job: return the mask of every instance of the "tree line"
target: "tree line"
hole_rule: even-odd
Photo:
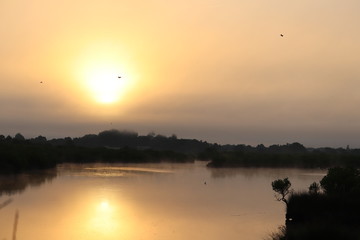
[[[296,142],[291,144],[279,145],[273,145],[266,147],[263,145],[259,145],[255,147],[240,145],[234,146],[230,148],[225,146],[219,147],[212,147],[199,154],[199,159],[210,159],[208,166],[217,168],[226,167],[259,167],[306,168],[327,168],[337,166],[352,166],[360,167],[360,149],[338,148],[306,148],[301,144]]]
[[[175,134],[168,136],[151,133],[142,136],[135,132],[128,131],[109,130],[94,134],[88,134],[81,137],[71,138],[71,137],[48,139],[43,136],[27,139],[19,133],[13,137],[0,135],[0,173],[20,172],[25,170],[53,168],[57,163],[70,162],[78,163],[89,162],[143,162],[174,161],[178,162],[199,160],[208,161],[208,167],[289,167],[312,168],[326,168],[334,166],[360,166],[360,149],[340,148],[307,148],[298,142],[281,145],[271,145],[267,147],[262,144],[255,146],[241,144],[233,145],[222,145],[194,139],[180,139]]]
[[[93,141],[88,141],[89,136],[87,135],[81,138],[72,139],[68,138],[48,140],[42,136],[30,139],[25,139],[21,134],[17,134],[13,137],[0,135],[0,173],[17,173],[29,170],[34,170],[54,168],[57,164],[70,162],[71,163],[111,162],[121,162],[125,163],[130,162],[134,163],[155,162],[165,161],[178,162],[184,162],[195,161],[189,155],[179,151],[174,151],[164,147],[163,149],[146,147],[142,148],[137,148],[131,145],[125,145],[123,140],[118,145],[111,141],[104,141],[103,135],[107,134],[103,132],[98,135],[97,140]],[[120,131],[118,135],[123,135]]]

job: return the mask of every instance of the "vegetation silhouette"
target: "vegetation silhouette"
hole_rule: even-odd
[[[222,145],[194,139],[180,139],[174,134],[168,137],[152,133],[142,136],[135,132],[129,131],[108,130],[95,134],[89,134],[76,138],[67,137],[48,140],[45,136],[40,136],[26,140],[19,132],[15,137],[0,135],[0,174],[17,173],[37,169],[46,169],[53,168],[60,163],[119,162],[131,162],[135,163],[169,161],[174,162],[193,162],[197,160],[209,161],[208,167],[218,168],[225,167],[271,167],[284,168],[288,167],[299,168],[327,168],[337,166],[349,166],[360,167],[360,149],[338,148],[306,148],[298,142],[282,145],[272,145],[265,147],[262,143],[254,147],[247,145]]]
[[[88,147],[92,147],[129,148],[140,150],[150,149],[160,151],[171,151],[189,154],[196,154],[203,151],[212,145],[209,143],[193,139],[178,139],[176,135],[174,134],[169,137],[153,133],[149,133],[148,135],[142,136],[135,132],[129,131],[121,131],[112,129],[112,130],[103,131],[98,134],[88,134],[79,138],[54,139],[49,141],[52,145],[64,145],[66,141],[76,146]]]
[[[285,178],[283,179],[279,179],[272,182],[272,189],[276,192],[275,197],[278,201],[283,201],[288,207],[288,203],[287,196],[292,193],[292,190],[290,189],[291,185],[291,182],[287,179],[289,178]]]
[[[321,180],[319,184],[315,182],[310,185],[308,192],[296,193],[291,193],[288,197],[286,211],[286,227],[277,233],[271,235],[271,239],[285,239],[289,240],[308,239],[356,239],[360,239],[360,232],[359,228],[360,222],[360,173],[358,169],[347,167],[335,167],[329,169],[327,175]],[[274,188],[274,182],[284,181],[280,179],[272,182],[273,189],[277,192]]]
[[[81,138],[73,138],[68,137],[61,139],[56,139],[48,140],[42,136],[31,139],[25,139],[21,134],[17,134],[14,138],[10,136],[5,137],[0,134],[0,174],[9,174],[18,173],[31,170],[37,170],[53,168],[58,164],[65,163],[118,162],[131,162],[135,163],[167,161],[174,162],[185,162],[194,161],[194,157],[191,152],[199,151],[206,148],[207,144],[196,140],[186,140],[178,139],[173,136],[168,138],[161,136],[139,136],[135,133],[129,132],[121,132],[113,130],[101,132],[97,135],[86,135]],[[150,146],[144,145],[147,140]],[[187,155],[184,149],[188,149]],[[175,148],[179,149],[174,152]]]
[[[347,166],[360,167],[360,149],[328,148],[306,148],[299,143],[290,143],[292,144],[278,145],[273,145],[266,147],[261,144],[255,147],[240,145],[232,146],[228,145],[222,146],[218,145],[214,145],[203,152],[199,154],[199,158],[204,160],[209,159],[210,161],[208,165],[210,167],[220,168],[239,167],[246,167],[297,168],[326,168],[338,166]]]

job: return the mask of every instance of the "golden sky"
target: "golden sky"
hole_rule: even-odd
[[[294,1],[282,0],[186,0],[180,1],[158,0],[141,1],[137,0],[76,0],[0,0],[0,134],[13,135],[20,131],[26,138],[41,135],[52,137],[79,136],[112,128],[133,130],[145,135],[151,131],[167,135],[174,133],[183,138],[196,138],[218,143],[277,144],[298,141],[308,146],[341,146],[360,147],[360,112],[356,109],[360,101],[360,27],[360,2],[356,0],[311,0]]]

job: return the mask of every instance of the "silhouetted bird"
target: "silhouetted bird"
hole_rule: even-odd
[[[279,35],[282,37],[284,37],[284,35],[282,34]]]
[[[118,76],[118,78],[121,78],[121,76]]]
[[[41,80],[40,83],[43,83]]]
[[[207,184],[205,180],[204,184],[206,185]]]

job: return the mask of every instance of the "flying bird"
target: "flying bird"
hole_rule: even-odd
[[[284,37],[284,35],[282,34],[279,35],[282,37]]]
[[[121,76],[118,76],[118,78],[121,78]]]

